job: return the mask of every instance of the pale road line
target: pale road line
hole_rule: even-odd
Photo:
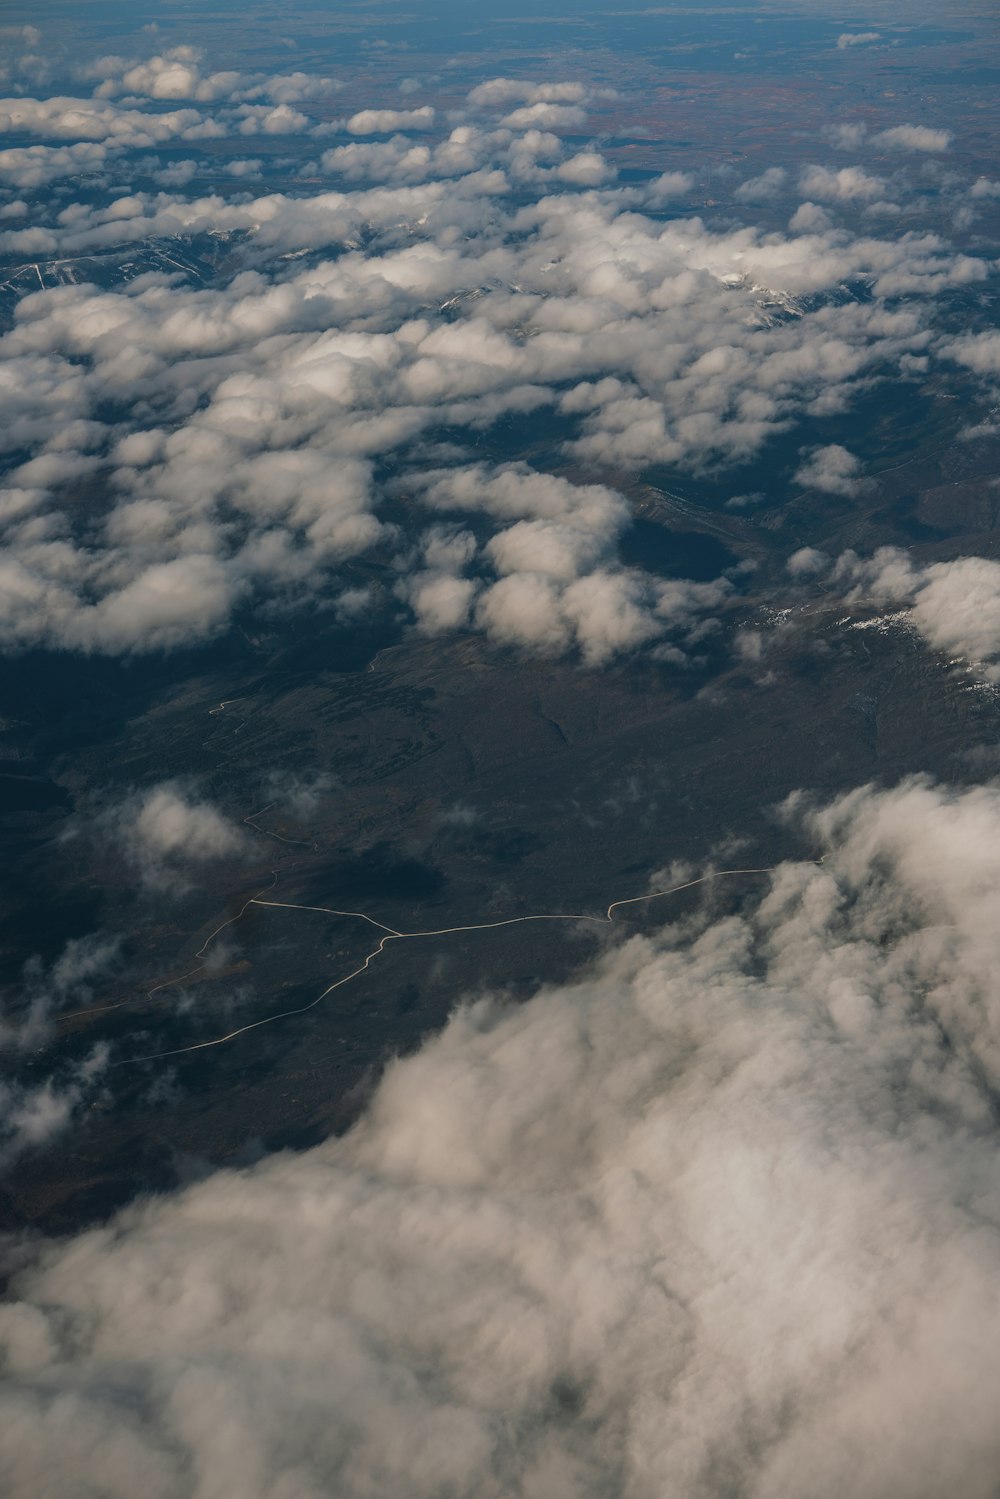
[[[224,921],[212,931],[194,955],[200,958],[206,956],[206,950],[215,937],[228,926],[240,921],[249,905],[255,903],[257,897],[250,897],[244,903],[238,913]],[[67,1020],[115,1010],[136,1001],[137,995],[129,995],[124,999],[112,1004],[67,1013],[59,1018]],[[146,998],[150,998],[161,990],[181,983],[185,980],[204,971],[207,965],[203,962],[193,969],[180,976],[175,976],[161,982],[146,992]],[[257,894],[262,895],[264,890],[273,888],[278,876],[277,871],[272,871],[272,882]]]
[[[318,912],[338,916],[355,917],[363,920],[396,937],[410,935],[401,932],[378,921],[363,912],[345,910],[293,903],[262,900],[254,896],[249,903],[270,907]]]
[[[263,836],[270,837],[285,844],[309,847],[314,850],[318,850],[318,845],[310,840],[292,839],[273,831],[261,828],[256,820],[277,804],[273,802],[256,812],[242,819],[245,824],[251,827]]]
[[[222,930],[242,919],[249,905],[256,902],[266,889],[273,889],[278,879],[278,870],[272,870],[271,884],[258,891],[256,897],[250,897],[234,916],[224,921],[212,931],[194,955],[200,958],[205,957],[207,949]],[[115,1003],[67,1013],[59,1018],[68,1020],[116,1010],[136,1001],[137,995],[129,995]],[[244,818],[243,822],[265,836],[272,836],[286,843],[294,842],[315,848],[316,844],[308,844],[303,840],[288,840],[257,826],[255,819],[263,815],[274,806],[273,802]],[[204,971],[206,964],[202,964],[182,975],[169,978],[145,992],[147,998],[164,989],[178,984]],[[219,709],[226,707],[224,702]],[[237,699],[228,702],[241,701]]]
[[[250,905],[301,910],[362,919],[383,930],[386,934],[358,968],[332,983],[306,1005],[267,1016],[209,1040],[157,1053],[122,1059],[109,1065],[116,1067],[169,1058],[226,1044],[251,1031],[284,1019],[307,1013],[321,1003],[328,995],[364,973],[390,942],[477,931],[492,930],[513,925],[545,921],[614,923],[613,912],[625,906],[662,898],[725,877],[774,873],[778,865],[759,868],[716,871],[670,888],[612,902],[603,917],[586,914],[538,914],[504,919],[496,922],[471,924],[413,932],[400,932],[379,922],[365,913],[291,903],[262,900],[259,896],[250,897],[237,915],[221,925],[206,941],[197,956],[201,956],[213,937],[226,926],[240,919]],[[159,989],[182,980],[167,980]],[[810,862],[822,864],[822,859]]]
[[[611,903],[607,909],[607,920],[611,921],[613,911],[622,907],[673,894],[697,886],[710,880],[730,876],[771,873],[778,867],[776,865],[762,868],[742,869],[717,871],[663,891],[650,892],[645,895],[619,900]],[[812,862],[822,863],[822,860]]]

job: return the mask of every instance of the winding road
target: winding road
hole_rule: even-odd
[[[614,923],[614,913],[626,907],[666,897],[719,879],[772,873],[777,866],[714,871],[668,888],[612,901],[603,915],[580,913],[551,913],[531,914],[498,920],[407,932],[389,926],[365,912],[265,899],[263,890],[247,899],[238,913],[215,928],[194,956],[205,957],[212,942],[227,927],[237,923],[251,906],[312,912],[364,921],[384,933],[378,943],[355,969],[332,982],[314,998],[304,1005],[271,1014],[209,1039],[173,1049],[121,1059],[109,1065],[117,1067],[155,1061],[209,1049],[230,1043],[247,1033],[282,1020],[302,1015],[315,1008],[332,993],[364,974],[390,943],[414,941],[454,934],[493,930],[528,923],[553,922],[588,923],[602,926]],[[204,971],[204,964],[174,979],[167,980],[148,992],[149,996]],[[275,871],[272,884],[264,889],[273,889],[278,877]],[[254,826],[253,818],[246,818],[246,822]]]

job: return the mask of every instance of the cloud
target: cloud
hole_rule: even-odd
[[[817,165],[804,168],[799,177],[799,189],[810,198],[824,201],[869,202],[885,194],[887,185],[882,179],[869,175],[860,167],[850,167],[834,170]]]
[[[20,984],[10,994],[0,994],[0,1051],[7,1054],[34,1050],[50,1037],[53,1017],[62,1009],[85,1007],[92,994],[92,985],[106,978],[115,968],[119,955],[120,939],[110,934],[98,933],[69,941],[58,958],[46,968],[37,956],[29,959],[22,972]]]
[[[393,132],[399,130],[428,130],[434,125],[436,111],[430,106],[424,106],[413,110],[368,109],[357,112],[348,119],[346,129],[350,134],[359,135]]]
[[[6,1170],[20,1157],[29,1152],[46,1147],[70,1129],[82,1108],[94,1099],[101,1086],[109,1058],[109,1048],[102,1044],[92,1049],[81,1062],[61,1068],[58,1075],[34,1084],[0,1079],[0,1170]]]
[[[983,280],[988,265],[929,234],[858,235],[832,227],[818,203],[800,206],[789,234],[648,213],[695,186],[689,174],[671,174],[642,186],[611,187],[612,169],[592,148],[573,153],[547,128],[462,124],[432,143],[402,135],[338,145],[308,167],[338,180],[288,193],[240,190],[255,161],[214,161],[219,191],[204,196],[111,187],[0,227],[0,243],[44,289],[21,297],[0,349],[5,420],[0,442],[10,455],[0,510],[4,547],[0,645],[14,651],[38,644],[103,653],[173,650],[211,639],[231,626],[236,611],[325,598],[344,615],[359,590],[343,568],[369,550],[396,567],[400,599],[423,629],[484,628],[499,639],[530,639],[509,604],[529,599],[543,649],[580,650],[593,661],[673,629],[656,578],[620,569],[615,549],[628,509],[607,487],[481,471],[471,480],[459,455],[452,481],[428,472],[421,444],[445,428],[465,440],[528,413],[552,410],[560,435],[553,461],[626,474],[661,462],[699,472],[746,461],[813,413],[847,409],[855,391],[933,349],[937,294]],[[132,121],[128,104],[90,98],[73,130],[91,127],[105,139],[11,150],[10,172],[45,175],[87,163],[113,176],[127,132],[184,131],[170,100]],[[476,568],[466,576],[425,561],[387,503],[402,488],[433,508],[478,514]],[[156,267],[129,285],[71,284],[44,256],[65,260],[130,247]],[[202,129],[301,129],[293,103],[235,103],[227,99],[224,124],[195,110]],[[239,268],[204,285],[184,284],[181,257],[207,235]],[[812,168],[828,201],[869,200],[883,186],[857,169]],[[497,109],[579,108],[576,88],[534,93],[535,84],[485,94]],[[58,100],[15,102],[38,127],[67,114]],[[186,148],[159,181],[182,190],[198,167]],[[612,592],[622,605],[623,630],[588,629]],[[101,505],[80,505],[73,485],[99,488]],[[844,286],[866,284],[866,300],[844,299]]]
[[[841,149],[857,150],[867,143],[877,148],[939,153],[948,150],[953,141],[953,133],[946,129],[907,124],[903,124],[869,135],[868,128],[864,123],[842,123],[829,129],[827,135]]]
[[[40,145],[10,148],[0,151],[0,179],[11,186],[23,189],[34,189],[65,177],[76,177],[83,173],[100,172],[108,161],[108,148],[101,142],[81,142],[67,147],[51,147]]]
[[[849,551],[842,554],[834,564],[829,580],[844,591],[846,601],[905,611],[905,621],[935,650],[940,651],[987,682],[1000,682],[1000,563],[981,557],[960,557],[950,561],[925,564],[916,564],[907,552],[895,547],[882,547],[866,558]]]
[[[991,330],[978,334],[969,334],[944,344],[941,351],[947,357],[963,365],[979,374],[992,375],[1000,372],[1000,333]]]
[[[841,50],[858,46],[864,46],[881,40],[881,33],[874,31],[866,32],[845,32],[840,34],[837,40],[837,48]]]
[[[102,824],[138,871],[144,883],[154,890],[186,889],[194,867],[224,860],[238,859],[247,849],[246,835],[206,801],[193,798],[171,781],[127,799],[104,814]]]
[[[0,133],[30,133],[53,139],[80,141],[101,141],[124,147],[147,147],[175,139],[192,140],[209,138],[226,133],[223,128],[193,108],[152,113],[118,106],[108,101],[59,96],[42,100],[25,97],[0,99]]]
[[[81,68],[77,76],[97,82],[95,97],[112,98],[123,94],[138,95],[156,101],[190,100],[201,103],[240,102],[250,98],[266,97],[274,104],[284,105],[327,98],[344,86],[338,81],[327,77],[298,72],[278,75],[252,74],[234,70],[207,72],[203,69],[204,53],[198,48],[183,44],[142,60],[112,56],[101,57]]]
[[[647,203],[654,208],[688,195],[695,187],[695,178],[691,173],[675,172],[666,172],[661,174],[645,186],[644,193]]]
[[[831,226],[831,219],[827,212],[819,205],[808,201],[799,205],[789,221],[789,229],[794,233],[800,233],[813,235],[825,233]]]
[[[481,558],[500,578],[483,588],[455,575],[470,563],[476,548],[470,532],[435,527],[425,537],[425,555],[431,570],[417,575],[404,591],[417,613],[419,627],[430,632],[465,624],[474,598],[478,594],[472,623],[498,645],[553,654],[577,648],[585,665],[597,666],[660,635],[670,611],[657,608],[657,589],[651,580],[613,565],[612,546],[630,516],[623,496],[600,485],[573,485],[564,479],[535,473],[523,465],[511,464],[492,470],[483,465],[457,470],[432,472],[423,478],[422,503],[433,509],[471,513],[478,511],[507,522],[486,545]],[[690,623],[687,611],[672,618],[672,623]]]
[[[239,123],[239,130],[241,135],[288,135],[301,134],[307,131],[310,123],[307,116],[286,103],[272,106],[241,105],[236,109],[234,117]]]
[[[949,148],[954,138],[951,131],[914,125],[900,125],[881,132],[872,137],[872,144],[889,148],[927,152],[943,152]]]
[[[582,187],[595,187],[611,181],[616,175],[616,170],[598,152],[588,151],[579,153],[559,164],[554,173],[558,179],[572,185]]]
[[[468,621],[470,608],[476,591],[476,584],[471,580],[441,573],[428,572],[416,574],[406,586],[405,594],[414,612],[416,625],[421,632],[433,634],[464,628]]]
[[[759,175],[740,184],[734,195],[738,202],[752,202],[771,199],[780,195],[784,188],[787,180],[787,171],[780,167],[770,167]]]
[[[539,102],[514,110],[500,121],[502,125],[512,129],[574,130],[583,127],[586,121],[586,111],[580,106],[546,102]]]
[[[204,75],[200,67],[202,55],[198,49],[188,46],[179,46],[162,55],[156,55],[144,62],[130,62],[118,57],[102,57],[84,71],[84,76],[102,79],[96,91],[97,97],[111,97],[117,93],[140,94],[154,100],[211,102],[223,98],[228,98],[239,89],[241,74],[231,70]]]
[[[498,77],[477,85],[467,96],[469,103],[475,107],[490,108],[502,108],[512,103],[518,103],[529,107],[541,103],[576,105],[583,103],[589,95],[585,85],[576,81],[553,82],[534,84],[527,81]]]
[[[0,1316],[7,1374],[2,1399],[10,1499],[54,1499],[72,1483],[121,1499],[142,1489],[158,1499],[208,1492],[305,1499],[328,1492],[364,1499],[402,1487],[410,1494],[570,1496],[738,1493],[780,1499],[844,1494],[989,1497],[995,1484],[1000,1185],[991,1099],[999,1059],[992,1002],[1000,889],[1000,793],[992,787],[957,793],[917,780],[887,791],[861,789],[824,808],[799,800],[786,814],[828,855],[825,865],[787,863],[742,893],[739,910],[668,911],[678,925],[619,944],[572,982],[515,1007],[484,999],[460,1009],[442,1035],[391,1068],[351,1134],[135,1207],[107,1227],[49,1247],[18,1273]]]
[[[861,476],[862,470],[860,460],[841,445],[831,444],[814,449],[794,474],[794,482],[804,487],[828,493],[849,496],[858,492],[862,482]]]
[[[924,570],[910,619],[933,647],[950,655],[959,655],[973,662],[989,661],[1000,654],[1000,564],[985,558],[965,557],[946,563],[932,564]],[[1000,680],[1000,669],[993,665],[989,668],[991,679]]]
[[[868,130],[866,124],[848,122],[829,127],[825,134],[839,149],[856,150],[863,146],[868,136]]]
[[[46,1147],[72,1127],[82,1108],[94,1101],[102,1088],[111,1049],[103,1042],[89,1048],[81,1057],[59,1061],[45,1077],[45,1064],[36,1060],[53,1041],[59,1014],[91,1007],[96,987],[108,980],[119,965],[121,940],[106,932],[68,941],[60,955],[46,967],[36,955],[25,964],[18,984],[0,995],[0,1054],[6,1076],[0,1076],[0,1172],[5,1171],[25,1153]]]

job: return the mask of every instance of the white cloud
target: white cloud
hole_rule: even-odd
[[[154,113],[118,106],[108,101],[61,96],[42,100],[25,97],[0,99],[0,133],[28,133],[50,138],[78,141],[100,141],[121,146],[146,147],[177,138],[188,140],[201,139],[224,134],[224,129],[193,108]]]
[[[83,173],[100,172],[108,161],[108,148],[100,142],[81,142],[67,147],[53,147],[38,145],[0,150],[0,179],[14,187],[22,189],[34,189],[64,177],[75,177]]]
[[[840,34],[837,40],[837,48],[842,50],[852,47],[868,45],[881,40],[881,33],[873,31],[865,32],[845,32]]]
[[[143,60],[111,56],[101,57],[81,68],[78,77],[97,81],[95,97],[110,98],[125,94],[142,96],[157,101],[189,100],[200,103],[237,102],[263,97],[276,104],[290,104],[327,98],[343,87],[339,81],[327,77],[300,72],[274,75],[252,74],[234,70],[205,71],[203,50],[183,44]]]
[[[839,556],[833,568],[830,580],[844,590],[848,602],[907,609],[906,620],[932,648],[963,665],[982,680],[1000,683],[1000,563],[982,557],[961,557],[945,562],[916,564],[907,552],[895,547],[882,547],[869,557],[860,557],[851,550]]]
[[[486,1000],[460,1010],[442,1035],[390,1069],[364,1117],[347,1137],[211,1179],[48,1250],[18,1276],[0,1314],[7,1372],[2,1405],[10,1499],[57,1499],[74,1482],[115,1499],[237,1492],[251,1499],[414,1495],[634,1496],[743,1494],[778,1499],[838,1495],[990,1498],[995,1482],[1000,1190],[991,1099],[1000,1060],[993,1001],[1000,877],[1000,795],[994,787],[959,794],[917,782],[790,813],[829,856],[824,866],[784,863],[733,916],[704,914],[617,947],[575,981],[514,1007]]]
[[[614,552],[628,509],[609,489],[499,471],[427,475],[415,445],[436,428],[476,432],[518,414],[554,408],[567,433],[561,458],[631,473],[658,461],[696,469],[744,461],[809,413],[846,409],[855,389],[931,349],[935,294],[984,279],[986,262],[954,253],[935,235],[858,236],[832,227],[818,204],[800,206],[788,235],[676,217],[665,223],[642,211],[695,187],[689,174],[671,174],[644,187],[602,188],[608,168],[594,150],[571,155],[551,130],[457,125],[441,140],[357,140],[324,153],[319,169],[338,174],[340,190],[195,195],[118,189],[0,229],[0,245],[13,255],[67,257],[206,234],[233,244],[248,269],[207,287],[176,285],[160,272],[115,290],[64,284],[22,299],[0,350],[5,419],[0,441],[10,452],[0,637],[7,649],[42,643],[102,652],[175,649],[226,630],[238,605],[352,594],[338,572],[347,560],[377,546],[397,556],[403,597],[427,630],[461,619],[521,641],[532,633],[514,622],[509,600],[524,596],[541,622],[540,642],[597,657],[623,646],[597,625],[609,589],[621,600],[624,643],[672,628],[653,578],[623,575]],[[413,542],[385,520],[378,460],[389,453],[404,485],[434,506],[485,518],[474,584],[413,556]],[[274,117],[299,130],[292,104],[235,104],[227,102],[225,130],[270,128]],[[815,167],[825,193],[866,203],[876,179]],[[536,95],[502,88],[495,106],[578,108],[575,91]],[[130,110],[104,99],[77,101],[105,133]],[[11,170],[45,173],[68,164],[26,145]],[[99,483],[109,503],[96,510],[69,501],[68,484]],[[111,147],[97,140],[43,148],[94,162]],[[562,594],[588,575],[595,578],[586,608]],[[167,173],[182,187],[196,168],[186,151]],[[864,279],[871,300],[844,302],[841,287]],[[254,162],[215,161],[218,176],[253,170]],[[142,414],[108,424],[110,409]],[[141,119],[170,121],[172,109]]]
[[[467,625],[471,606],[476,590],[476,584],[471,580],[447,574],[428,572],[416,574],[410,581],[407,588],[407,596],[414,613],[417,628],[424,633],[437,634],[463,628]]]
[[[503,118],[500,123],[509,129],[575,130],[583,127],[586,122],[586,111],[580,106],[546,102],[540,102],[518,108]]]
[[[869,202],[885,194],[886,184],[883,179],[871,176],[858,166],[842,168],[835,170],[815,165],[804,168],[799,177],[799,189],[810,198],[824,201]]]
[[[413,110],[368,109],[357,112],[348,119],[346,126],[348,132],[355,135],[389,133],[399,130],[426,130],[432,128],[437,114],[432,106],[424,106]]]
[[[310,122],[307,116],[286,103],[272,106],[240,105],[235,112],[235,117],[239,122],[239,130],[241,135],[283,135],[302,134],[309,129]]]
[[[948,150],[954,138],[951,131],[914,125],[900,125],[881,132],[872,138],[872,144],[897,149],[939,153]]]
[[[831,226],[831,220],[829,214],[819,205],[808,201],[799,205],[789,221],[789,228],[793,233],[816,234],[824,234]]]
[[[804,487],[828,493],[849,496],[857,492],[861,484],[862,466],[859,459],[841,445],[831,444],[814,449],[796,471],[793,481]]]
[[[468,95],[468,102],[474,106],[488,108],[502,108],[512,103],[530,106],[540,103],[550,103],[574,105],[583,103],[589,94],[586,86],[579,82],[569,81],[535,84],[520,80],[498,77],[476,86]]]
[[[246,835],[208,802],[188,795],[176,783],[166,782],[131,797],[103,814],[102,824],[151,889],[159,891],[181,891],[188,888],[193,868],[222,860],[238,859],[246,852]]]
[[[85,1061],[75,1068],[64,1069],[62,1076],[32,1085],[0,1080],[0,1167],[6,1169],[20,1156],[48,1145],[69,1130],[85,1103],[93,1099],[95,1088],[107,1064],[108,1050],[105,1045],[94,1049]]]
[[[779,167],[770,167],[757,176],[740,184],[734,195],[738,202],[752,202],[776,198],[784,190],[788,175],[786,169]]]

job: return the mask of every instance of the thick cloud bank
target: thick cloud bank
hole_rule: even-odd
[[[910,193],[909,225],[921,222],[906,155],[946,150],[949,132],[903,123],[870,137],[864,125],[840,124],[831,137],[840,149],[896,153],[892,172],[816,161],[797,173],[801,202],[782,231],[766,216],[794,179],[776,164],[731,190],[763,225],[692,213],[707,183],[677,170],[629,186],[581,129],[603,95],[578,81],[484,80],[456,108],[365,106],[322,120],[341,84],[329,77],[213,70],[198,49],[182,45],[148,56],[101,56],[76,72],[94,93],[0,98],[11,146],[0,152],[0,189],[30,196],[0,206],[0,255],[9,257],[10,326],[0,339],[6,465],[0,496],[0,650],[46,647],[109,654],[180,649],[214,638],[248,614],[359,596],[349,573],[373,560],[394,570],[389,606],[422,633],[477,629],[505,647],[575,654],[591,666],[644,647],[679,660],[733,580],[678,614],[653,575],[621,566],[617,543],[632,514],[617,487],[659,466],[699,475],[756,460],[784,433],[800,434],[800,484],[848,498],[866,481],[850,448],[811,440],[810,423],[848,414],[861,394],[942,362],[991,373],[994,345],[970,332],[941,345],[948,298],[986,282],[992,264],[916,227],[875,236],[865,218]],[[432,538],[402,532],[411,493],[452,510],[465,538],[442,562],[424,564]],[[547,428],[546,465],[581,479],[526,474],[518,506],[498,501],[531,424]],[[263,137],[308,138],[310,157],[270,158]],[[282,190],[244,187],[273,172]],[[492,468],[478,460],[485,440],[497,455]],[[544,494],[561,484],[558,515]]]
[[[820,811],[799,803],[788,812],[829,855],[824,865],[784,863],[735,917],[711,912],[616,947],[585,977],[515,1008],[481,1000],[458,1013],[442,1036],[390,1070],[365,1117],[346,1139],[212,1179],[50,1251],[20,1277],[0,1319],[9,1379],[1,1404],[6,1492],[13,1499],[59,1499],[71,1492],[146,1499],[367,1499],[388,1494],[565,1499],[754,1496],[759,1499],[991,1497],[1000,1459],[994,1396],[1000,1380],[1000,1174],[994,1104],[1000,1061],[995,975],[1000,954],[1000,787],[953,793],[916,781],[889,792],[861,790]]]
[[[882,547],[865,559],[848,550],[837,559],[829,576],[837,585],[846,586],[847,602],[893,607],[908,606],[905,619],[933,649],[943,653],[956,665],[963,665],[990,684],[1000,683],[1000,564],[987,558],[961,557],[951,561],[918,565],[900,548]],[[807,548],[788,559],[792,575],[822,568],[827,559]]]

